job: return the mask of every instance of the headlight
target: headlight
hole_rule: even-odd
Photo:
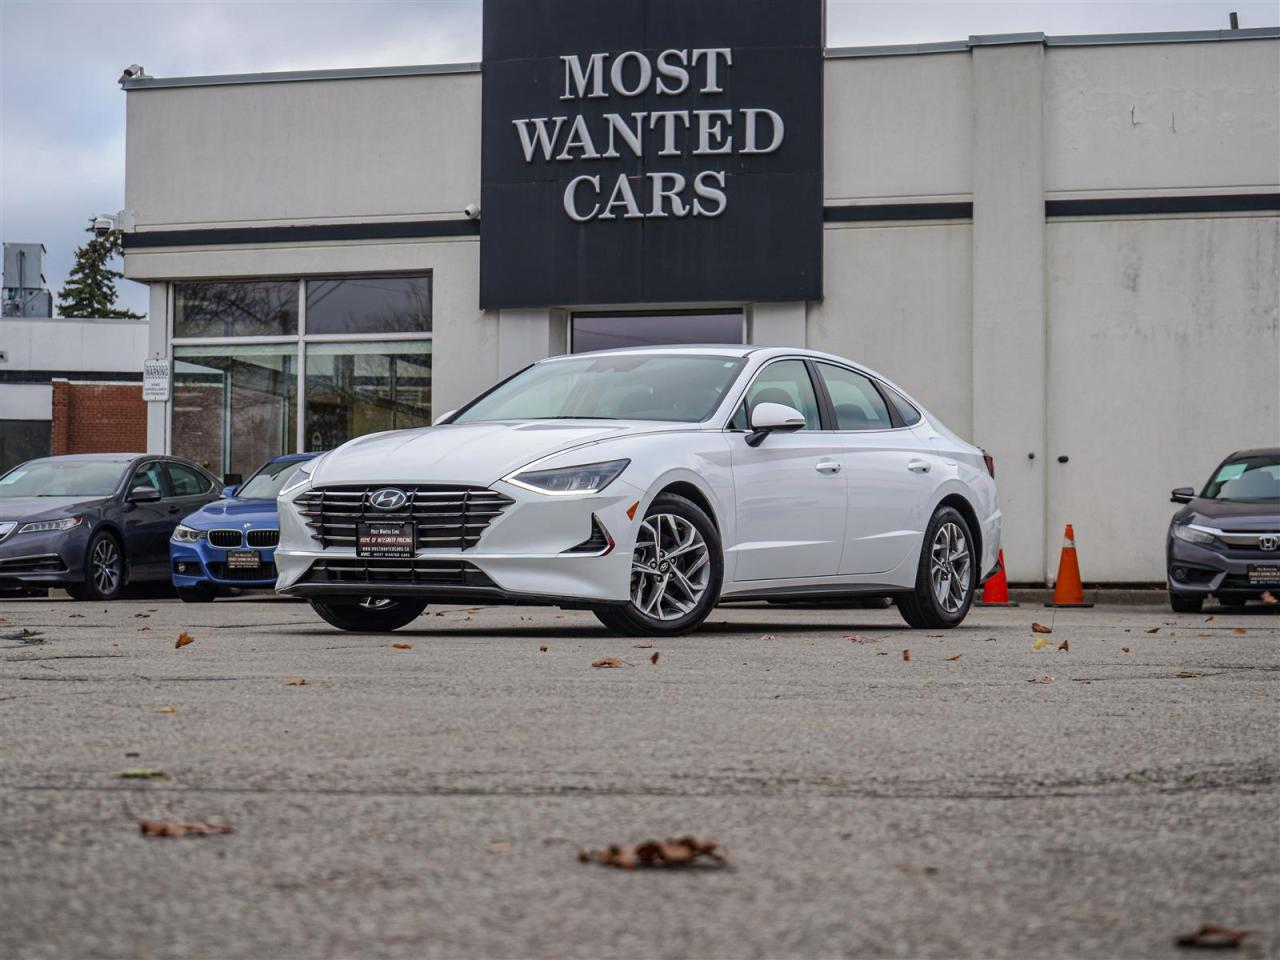
[[[1199,544],[1212,544],[1215,540],[1214,536],[1207,531],[1192,524],[1175,524],[1172,528],[1172,535],[1176,538],[1187,542]]]
[[[289,478],[278,494],[278,498],[286,498],[298,490],[306,486],[310,483],[311,476],[321,458],[317,457],[310,460],[303,461]]]
[[[18,533],[28,533],[62,531],[71,529],[81,524],[84,519],[79,516],[64,519],[32,522],[24,525],[19,529]]]
[[[552,495],[568,495],[600,492],[622,473],[629,464],[629,458],[611,461],[553,469],[522,470],[503,478],[508,482],[535,492]]]
[[[175,529],[172,536],[173,541],[180,543],[192,543],[197,542],[207,537],[207,532],[198,530],[182,524],[179,524]]]

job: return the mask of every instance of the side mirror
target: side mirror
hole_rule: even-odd
[[[438,425],[447,421],[457,410],[453,409],[445,412],[434,418],[431,425]]]
[[[1195,497],[1195,490],[1191,487],[1180,487],[1171,490],[1170,502],[1183,504],[1191,502]]]
[[[139,486],[131,490],[127,497],[127,501],[131,503],[149,503],[161,500],[161,492],[152,486]]]
[[[770,402],[761,402],[751,410],[750,421],[752,432],[747,435],[746,442],[753,447],[759,445],[769,433],[777,431],[796,431],[804,428],[806,424],[804,416],[796,409],[788,405]]]
[[[239,484],[232,483],[223,487],[220,494],[221,498],[229,498],[233,497],[239,488]]]

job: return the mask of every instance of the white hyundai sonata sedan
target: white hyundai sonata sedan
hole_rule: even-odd
[[[953,628],[965,618],[978,585],[996,571],[1002,521],[991,462],[981,450],[961,440],[887,379],[849,360],[808,350],[743,346],[672,346],[562,356],[533,364],[428,427],[363,436],[303,465],[280,494],[279,592],[307,598],[325,621],[349,631],[390,631],[413,621],[429,603],[514,603],[591,609],[609,629],[626,634],[676,634],[695,629],[721,600],[892,596],[912,627]]]

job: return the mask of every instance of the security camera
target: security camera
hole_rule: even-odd
[[[122,71],[119,82],[124,82],[125,80],[146,78],[144,67],[138,64],[131,64]]]
[[[467,205],[462,212],[468,219],[477,220],[480,218],[481,212],[479,205],[473,203]]]
[[[97,217],[93,220],[92,227],[95,237],[102,238],[109,236],[117,226],[114,218],[105,215]]]

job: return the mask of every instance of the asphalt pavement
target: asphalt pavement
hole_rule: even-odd
[[[1280,623],[1272,609],[1176,615],[1154,602],[1057,611],[1038,606],[975,610],[960,630],[908,630],[894,610],[724,606],[698,635],[653,643],[608,636],[587,613],[518,608],[438,609],[394,635],[346,635],[320,622],[303,603],[274,599],[187,605],[168,599],[79,604],[61,597],[0,603],[0,957],[1188,957],[1173,941],[1208,922],[1246,931],[1241,956],[1280,954]],[[717,840],[730,865],[625,871],[578,860],[579,849],[690,835]],[[229,825],[229,835],[146,838],[141,820]]]

